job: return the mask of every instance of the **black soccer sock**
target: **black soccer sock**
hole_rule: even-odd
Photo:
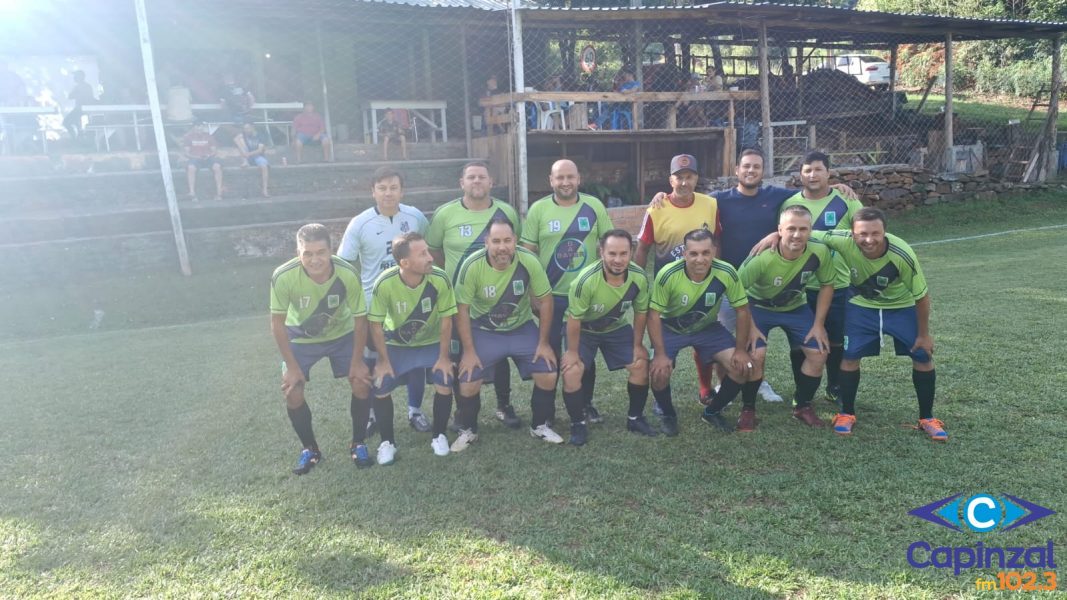
[[[814,377],[799,373],[796,387],[795,398],[796,408],[801,408],[810,404],[821,383],[821,377]]]
[[[292,425],[300,440],[303,447],[317,451],[318,447],[313,433],[312,424],[312,417],[310,409],[306,402],[299,407],[295,409],[287,408],[287,412]]]
[[[352,423],[352,440],[355,445],[363,444],[365,440],[370,408],[370,402],[368,398],[357,398],[353,393],[350,403],[350,411]]]
[[[842,370],[839,374],[838,382],[839,388],[839,393],[838,397],[841,403],[841,412],[845,414],[855,415],[855,407],[854,407],[860,379],[860,370],[850,371]]]
[[[827,384],[828,388],[832,389],[840,385],[840,369],[844,351],[843,346],[830,346],[826,362],[826,366]]]
[[[543,390],[534,385],[531,398],[531,404],[532,418],[531,427],[535,428],[550,421],[554,420],[555,414],[555,389]]]
[[[799,375],[802,373],[801,368],[806,358],[805,354],[801,348],[797,347],[790,350],[790,359],[793,376],[795,382],[799,380]]]
[[[708,407],[709,412],[721,412],[738,394],[741,390],[741,385],[727,375],[722,380],[719,391],[714,394],[712,402]]]
[[[593,390],[595,389],[596,377],[596,369],[595,362],[593,362],[584,370],[581,384],[583,393],[583,399],[586,405],[592,405],[593,399]]]
[[[497,407],[503,407],[510,404],[511,384],[511,376],[510,365],[506,358],[497,363],[494,372],[494,388],[497,400]]]
[[[757,392],[763,380],[761,379],[756,381],[746,382],[741,385],[741,395],[743,408],[748,409],[755,409]]]
[[[435,392],[433,400],[433,413],[432,436],[436,437],[446,432],[448,421],[452,408],[452,401],[453,397],[451,393],[447,394],[442,394]]]
[[[936,370],[927,371],[919,371],[913,369],[912,378],[918,401],[919,407],[919,418],[924,419],[933,418],[932,409],[934,402],[936,378]]]
[[[387,396],[383,398],[374,398],[373,403],[375,411],[381,439],[383,442],[387,441],[395,444],[394,433],[394,414],[393,401],[391,396]]]
[[[582,389],[574,392],[563,391],[563,398],[564,404],[572,424],[584,422],[586,417],[585,410],[585,401]]]
[[[627,390],[629,398],[629,402],[628,417],[635,418],[642,416],[646,405],[649,388],[648,384],[640,385],[628,382],[627,385]]]
[[[661,390],[652,390],[653,396],[655,400],[659,405],[664,417],[676,417],[677,415],[675,408],[673,405],[671,386],[669,384]]]
[[[481,400],[480,393],[473,396],[466,396],[460,395],[456,397],[457,411],[457,424],[462,429],[468,429],[475,430],[477,421],[481,406]]]

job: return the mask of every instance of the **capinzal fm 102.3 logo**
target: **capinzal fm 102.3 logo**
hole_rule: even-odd
[[[979,533],[1006,532],[1057,513],[1050,509],[1011,495],[980,493],[969,496],[956,494],[911,510],[908,514],[957,532],[971,531]],[[1040,568],[1055,569],[1053,541],[1049,539],[1046,545],[1030,547],[1007,547],[993,546],[980,542],[972,546],[935,546],[923,540],[908,545],[907,560],[914,568],[951,568],[957,576],[965,569],[983,569],[994,568],[1007,569]]]

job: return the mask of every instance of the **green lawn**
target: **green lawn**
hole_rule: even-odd
[[[954,97],[953,109],[960,119],[970,122],[984,122],[995,123],[1003,125],[1012,119],[1026,120],[1032,99],[1022,99],[1017,106],[998,104],[987,101],[968,101],[966,95],[962,97]],[[944,95],[930,94],[922,110],[923,114],[933,114],[943,110],[945,99]],[[908,93],[908,103],[904,108],[916,108],[922,97],[922,93]],[[1060,131],[1067,129],[1067,115],[1061,111],[1057,118],[1057,126]],[[1047,109],[1039,108],[1033,112],[1037,123],[1043,123],[1047,115]],[[1032,120],[1031,127],[1037,127]]]
[[[200,268],[191,280],[170,274],[27,291],[7,290],[0,297],[18,316],[4,328],[0,349],[6,385],[0,400],[0,597],[478,597],[951,598],[975,596],[975,579],[992,572],[919,571],[906,565],[905,548],[917,539],[940,545],[1040,545],[1067,540],[1067,443],[1064,317],[1067,313],[1067,228],[917,247],[933,292],[933,330],[938,346],[938,406],[952,439],[940,446],[901,426],[916,418],[907,362],[886,356],[864,362],[856,435],[846,440],[801,428],[781,405],[760,404],[762,423],[756,434],[719,435],[699,422],[691,360],[682,360],[674,385],[684,429],[680,438],[641,439],[624,432],[625,377],[600,370],[597,404],[608,417],[584,448],[550,446],[492,421],[493,392],[485,392],[481,439],[464,454],[434,458],[427,436],[398,426],[399,461],[395,466],[356,470],[345,454],[350,431],[346,387],[317,365],[308,393],[326,460],[307,477],[289,475],[298,451],[278,390],[278,358],[267,330],[266,293],[271,265],[253,263],[213,270]],[[916,241],[1067,222],[1063,196],[1045,196],[921,210],[892,219],[891,228]],[[959,492],[1013,494],[1060,512],[1008,533],[954,533],[907,515],[908,510]],[[781,335],[773,335],[769,373],[775,387],[790,397]],[[516,390],[520,416],[529,419],[528,383]],[[93,306],[107,311],[100,331],[87,331]],[[820,412],[827,418],[833,406],[820,400]]]

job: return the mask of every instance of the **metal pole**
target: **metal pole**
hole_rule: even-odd
[[[336,141],[333,137],[327,86],[323,47],[321,22],[316,22],[316,36],[320,76],[322,86],[323,108],[323,116],[325,123],[326,134],[331,139],[330,150],[330,161],[335,161],[335,145]]]
[[[528,209],[528,172],[527,139],[526,102],[521,101],[516,104],[516,125],[517,163],[518,210],[524,217]],[[512,32],[514,83],[514,90],[517,94],[525,91],[522,25],[521,15],[518,11],[518,0],[512,0],[511,14],[512,24]]]
[[[164,189],[181,270],[184,275],[188,276],[192,274],[180,213],[177,202],[165,131],[163,124],[155,71],[152,45],[150,38],[144,0],[134,0],[137,15],[143,65],[150,109]]]
[[[644,92],[643,63],[644,52],[643,31],[642,21],[638,20],[634,22],[634,38],[636,59],[635,60],[635,79],[641,85],[640,90]],[[634,129],[638,129],[643,128],[643,103],[635,103],[632,116]],[[631,0],[631,8],[640,8],[640,0]],[[637,169],[640,170],[640,164]]]
[[[1059,96],[1060,87],[1062,86],[1061,63],[1062,37],[1058,36],[1053,41],[1052,74],[1050,102],[1048,114],[1049,133],[1047,158],[1049,158],[1047,175],[1054,177],[1058,170],[1058,165],[1051,161],[1057,142],[1057,127]]]
[[[891,115],[895,118],[898,108],[896,89],[897,75],[898,45],[894,44],[891,49],[890,66],[890,75],[889,92],[891,96]]]
[[[945,172],[955,172],[955,161],[953,143],[953,81],[952,33],[948,32],[945,38],[945,100],[944,137],[944,154],[943,159]]]
[[[467,59],[467,27],[465,24],[461,26],[461,59],[464,105],[465,134],[466,144],[466,157],[471,157],[473,153],[470,100],[471,100],[469,74]]]
[[[774,150],[773,129],[771,125],[769,90],[769,64],[767,42],[767,30],[765,21],[761,20],[759,27],[759,46],[758,50],[760,90],[761,113],[764,161],[764,171],[767,176],[774,176]]]

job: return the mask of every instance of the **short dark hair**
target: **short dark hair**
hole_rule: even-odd
[[[408,232],[395,237],[392,242],[392,253],[394,260],[398,262],[410,256],[411,244],[415,242],[425,240],[424,236],[417,232]]]
[[[298,245],[303,245],[309,242],[320,241],[325,241],[332,250],[332,241],[330,233],[328,229],[325,225],[318,223],[312,223],[302,226],[297,233],[297,239]]]
[[[738,163],[742,159],[747,156],[756,156],[760,157],[761,161],[765,161],[765,157],[761,150],[754,148],[746,148],[741,151],[738,158]]]
[[[853,223],[860,221],[873,221],[877,220],[882,222],[884,228],[887,225],[886,220],[886,215],[882,210],[875,207],[864,207],[854,214],[852,219]]]
[[[683,241],[683,245],[691,241],[694,242],[700,242],[706,240],[710,240],[713,246],[717,246],[717,241],[713,233],[707,229],[701,228],[692,230],[685,234]]]
[[[802,165],[809,165],[820,160],[828,171],[831,167],[831,163],[829,155],[823,152],[816,150],[811,150],[804,154],[802,161]]]
[[[602,249],[604,247],[608,238],[615,237],[627,239],[628,244],[632,247],[633,243],[633,238],[629,231],[622,229],[611,229],[602,235],[599,240],[599,245]]]
[[[511,230],[514,235],[516,232],[514,224],[506,218],[502,217],[496,217],[491,220],[486,229],[487,233],[495,225],[504,225],[508,226]]]
[[[814,218],[810,210],[806,207],[800,204],[795,204],[786,207],[781,210],[780,216],[790,213],[806,217],[810,220]]]
[[[384,180],[394,177],[397,177],[402,188],[404,185],[403,177],[400,172],[391,166],[383,166],[376,169],[372,175],[372,190],[376,185],[376,184]]]
[[[470,161],[464,164],[461,169],[461,178],[465,176],[467,169],[473,167],[480,167],[485,168],[488,172],[489,166],[488,161],[478,160],[473,160],[475,161]]]

